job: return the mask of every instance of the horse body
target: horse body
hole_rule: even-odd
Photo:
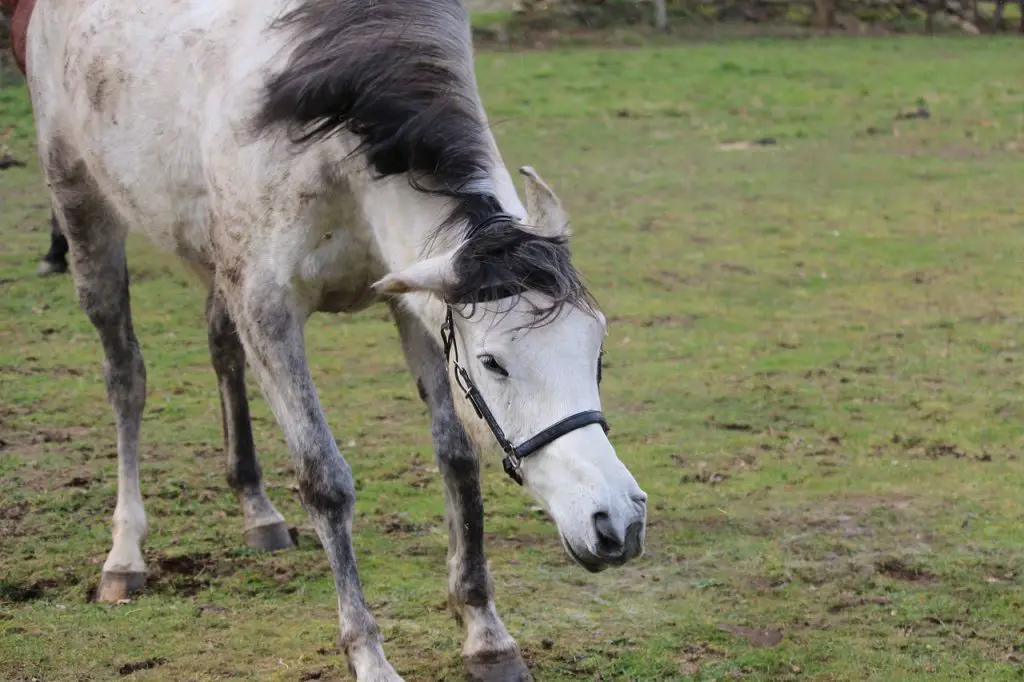
[[[266,64],[267,54],[260,55],[279,34],[270,31],[262,44],[256,37],[271,23],[265,7],[243,7],[241,3],[160,2],[142,7],[116,2],[78,1],[40,5],[34,27],[55,27],[33,35],[31,60],[48,64],[31,69],[30,88],[35,93],[36,123],[40,140],[47,144],[44,160],[57,168],[82,163],[124,227],[144,232],[154,243],[177,254],[211,278],[218,247],[233,256],[244,250],[251,237],[233,226],[246,225],[256,229],[269,223],[259,212],[272,197],[257,197],[256,192],[270,193],[307,159],[287,159],[285,153],[269,164],[264,143],[257,149],[240,149],[233,137],[258,98],[257,64]],[[226,179],[219,174],[231,163],[244,170],[244,182],[233,168]],[[211,42],[203,36],[231,33],[231,41]],[[252,69],[228,67],[248,63]],[[46,96],[58,92],[62,102]]]
[[[126,3],[78,1],[40,7],[40,24],[62,27],[62,32],[34,42],[33,59],[49,60],[48,67],[34,70],[32,89],[63,93],[68,101],[58,110],[36,112],[40,140],[75,138],[77,155],[127,228],[141,231],[154,243],[179,255],[210,281],[217,263],[226,271],[273,245],[275,277],[305,281],[311,310],[350,312],[375,302],[369,285],[390,271],[402,269],[420,260],[423,239],[448,210],[446,200],[414,192],[401,177],[377,181],[365,162],[352,154],[359,142],[346,134],[298,151],[277,138],[252,139],[251,122],[265,83],[265,66],[289,51],[289,33],[271,29],[283,3],[209,3],[196,0],[159,4],[141,9]],[[490,175],[505,210],[522,219],[526,213],[497,154]],[[72,163],[57,144],[47,152],[56,165]],[[159,88],[133,86],[133,81],[161,84]],[[231,36],[227,42],[209,36]]]
[[[477,451],[464,426],[465,402],[452,396],[448,358],[457,345],[459,379],[483,396],[495,435],[506,448],[516,477],[549,511],[571,558],[590,571],[621,564],[642,553],[647,500],[602,432],[596,373],[605,325],[570,265],[565,215],[556,196],[531,169],[526,169],[526,206],[521,202],[490,133],[474,81],[468,18],[459,0],[313,0],[264,2],[183,0],[142,4],[128,0],[66,0],[37,6],[28,33],[28,71],[40,153],[56,211],[71,246],[72,270],[80,301],[104,344],[107,391],[115,413],[119,461],[113,540],[96,597],[117,602],[144,585],[146,568],[141,548],[148,528],[138,478],[138,440],[146,390],[145,365],[132,327],[125,250],[126,233],[136,229],[189,264],[208,287],[208,338],[221,399],[228,480],[242,505],[247,545],[273,550],[292,546],[286,524],[265,494],[251,433],[244,372],[249,365],[285,434],[305,507],[330,559],[338,594],[341,641],[358,680],[399,680],[383,654],[376,625],[363,600],[351,544],[354,483],[326,421],[305,361],[303,322],[315,311],[350,312],[386,300],[394,315],[409,367],[430,410],[435,451],[445,484],[451,604],[468,629],[464,652],[473,675],[490,680],[530,679],[525,665],[497,613],[483,549],[483,518]],[[511,443],[535,443],[521,458]],[[450,325],[442,350],[439,328]]]

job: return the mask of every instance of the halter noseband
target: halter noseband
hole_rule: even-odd
[[[478,416],[486,422],[497,442],[506,455],[502,461],[504,472],[519,485],[524,485],[520,469],[522,460],[558,439],[576,430],[594,424],[599,424],[607,434],[609,427],[601,411],[593,410],[579,412],[557,422],[516,446],[506,436],[466,369],[461,365],[455,335],[452,305],[457,304],[472,304],[498,300],[522,294],[525,288],[518,285],[504,285],[480,289],[468,300],[446,301],[446,316],[440,330],[446,361],[453,364],[456,380],[465,397],[472,405]],[[511,216],[500,215],[490,217],[471,230],[470,234],[498,221],[512,220]],[[600,384],[601,371],[599,359],[597,374]]]

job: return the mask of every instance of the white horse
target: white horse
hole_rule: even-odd
[[[477,453],[456,410],[472,402],[506,452],[505,469],[547,508],[571,557],[589,571],[623,563],[643,553],[647,498],[606,438],[597,382],[605,324],[569,260],[567,220],[553,191],[528,167],[523,207],[488,128],[475,81],[468,18],[460,0],[41,0],[28,27],[28,75],[36,120],[39,152],[62,229],[69,240],[73,277],[82,307],[101,337],[108,395],[115,412],[119,466],[112,548],[103,567],[97,599],[114,603],[145,585],[143,542],[148,528],[138,479],[138,441],[146,391],[145,367],[132,326],[125,252],[126,233],[135,228],[191,265],[209,289],[207,312],[210,347],[222,405],[229,483],[241,502],[247,545],[272,550],[292,546],[284,520],[266,497],[254,449],[244,381],[245,362],[253,369],[290,449],[303,502],[327,553],[335,577],[342,644],[357,680],[400,680],[383,653],[378,630],[362,596],[351,540],[354,488],[351,471],[335,444],[307,367],[303,322],[314,312],[353,312],[379,301],[391,305],[411,372],[430,410],[435,450],[446,488],[451,604],[467,630],[464,651],[471,676],[491,680],[530,679],[526,666],[497,613],[483,547],[483,516]],[[452,375],[466,393],[452,398]]]

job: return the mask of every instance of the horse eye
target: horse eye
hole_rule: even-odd
[[[506,369],[502,367],[492,355],[481,355],[478,359],[487,370],[504,377],[508,377],[509,375]]]

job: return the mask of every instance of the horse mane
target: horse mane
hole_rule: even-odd
[[[287,65],[266,81],[255,125],[260,133],[284,127],[293,143],[302,147],[347,131],[360,141],[356,150],[379,177],[406,174],[414,190],[452,198],[453,208],[434,234],[458,228],[469,234],[455,256],[456,294],[464,297],[481,288],[498,284],[518,284],[546,295],[552,302],[537,311],[538,320],[549,319],[567,303],[589,307],[589,296],[570,260],[566,240],[543,237],[509,219],[476,231],[472,228],[503,210],[489,185],[490,150],[486,124],[476,91],[468,15],[460,0],[310,0],[279,18],[276,26],[292,31],[295,43]]]

